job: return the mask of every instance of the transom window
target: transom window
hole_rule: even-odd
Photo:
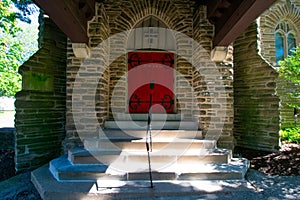
[[[176,43],[173,34],[171,30],[167,28],[167,25],[157,18],[151,15],[144,19],[134,27],[134,28],[130,33],[128,40],[127,47],[128,50],[132,51],[136,50],[149,49],[147,50],[153,49],[157,49],[169,51],[175,51],[176,47]]]
[[[292,54],[292,51],[296,46],[295,30],[296,30],[292,24],[287,21],[282,21],[282,22],[278,24],[275,30],[275,38],[276,58],[276,63],[278,64],[279,61]]]

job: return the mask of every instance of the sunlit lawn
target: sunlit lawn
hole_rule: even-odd
[[[0,128],[7,127],[14,127],[14,119],[15,111],[0,111]]]

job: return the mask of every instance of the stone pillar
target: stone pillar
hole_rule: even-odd
[[[16,100],[15,104],[16,110],[15,120],[16,136],[15,158],[16,170],[19,171],[37,168],[55,157],[61,155],[61,143],[65,136],[65,113],[66,109],[65,105],[66,99],[66,46],[67,38],[48,17],[44,16],[40,18],[40,28],[39,43],[40,49],[26,62],[20,67],[19,72],[23,76],[22,90],[16,94]]]
[[[66,136],[64,146],[65,150],[71,149],[75,146],[83,146],[82,141],[83,139],[97,137],[99,128],[103,126],[104,122],[108,115],[109,90],[110,74],[108,65],[109,61],[109,45],[107,40],[110,31],[108,23],[108,18],[102,3],[100,4],[96,4],[96,15],[88,24],[88,29],[89,43],[86,47],[89,53],[88,57],[84,58],[78,58],[74,53],[74,44],[70,41],[68,42],[67,53],[67,100],[66,105],[67,109],[66,114]]]
[[[237,146],[240,146],[255,149],[259,149],[273,151],[279,149],[279,99],[276,93],[276,79],[278,75],[276,71],[270,66],[268,62],[259,55],[258,50],[257,25],[254,21],[243,34],[237,38],[237,39],[234,43],[234,103],[235,110],[234,117],[234,134],[237,141]]]
[[[211,25],[206,17],[206,6],[199,6],[199,7],[194,14],[193,27],[193,39],[197,42],[194,46],[193,63],[193,86],[197,101],[198,110],[195,114],[199,119],[199,125],[206,139],[216,139],[218,142],[218,146],[224,148],[233,149],[234,145],[233,130],[233,76],[232,49],[228,46],[227,58],[220,62],[215,62],[211,59],[212,41],[214,30],[212,23]]]

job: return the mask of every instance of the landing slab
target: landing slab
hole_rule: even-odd
[[[158,197],[176,196],[181,197],[195,195],[223,193],[234,192],[246,192],[254,189],[246,182],[244,181],[170,181],[154,181],[154,188],[149,188],[150,185],[148,181],[105,181],[107,180],[90,182],[58,182],[52,175],[49,170],[49,166],[46,165],[33,171],[31,178],[35,186],[44,200],[58,200],[56,199],[72,200],[115,199],[131,199],[135,198]]]

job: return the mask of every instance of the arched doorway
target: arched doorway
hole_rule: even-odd
[[[127,88],[128,110],[129,113],[147,113],[152,105],[152,112],[159,113],[174,113],[176,108],[175,103],[174,87],[175,65],[176,65],[175,56],[176,43],[172,33],[163,22],[153,16],[149,16],[136,25],[136,26],[130,34],[128,41],[127,67],[128,71],[128,84]]]

